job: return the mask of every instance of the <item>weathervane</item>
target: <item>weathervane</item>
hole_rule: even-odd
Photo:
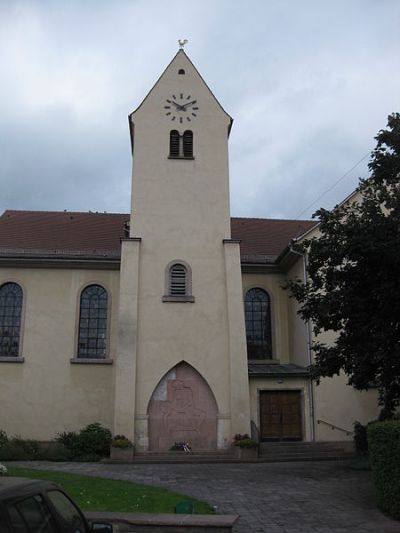
[[[188,40],[186,39],[179,39],[178,41],[179,47],[182,51],[184,48],[184,47],[188,42]]]

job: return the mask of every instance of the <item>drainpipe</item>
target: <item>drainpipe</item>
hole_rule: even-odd
[[[311,439],[314,443],[315,439],[315,421],[314,398],[314,388],[312,379],[310,377],[309,382],[309,386],[310,412],[310,421]],[[294,249],[293,245],[296,239],[292,239],[289,244],[289,249],[292,254],[298,255],[302,257],[303,267],[303,281],[305,285],[308,281],[307,264],[307,252],[302,253]],[[312,359],[311,340],[312,336],[311,331],[311,324],[310,320],[306,320],[307,342],[307,354],[308,364],[311,365],[312,363]]]

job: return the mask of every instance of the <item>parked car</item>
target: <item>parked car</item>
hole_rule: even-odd
[[[0,533],[87,533],[95,531],[99,533],[109,533],[115,531],[111,523],[89,522],[77,506],[59,486],[51,482],[13,477],[0,477]]]

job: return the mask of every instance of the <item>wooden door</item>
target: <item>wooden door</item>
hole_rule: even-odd
[[[294,390],[281,390],[277,391],[260,391],[260,426],[261,440],[302,440],[301,392]]]

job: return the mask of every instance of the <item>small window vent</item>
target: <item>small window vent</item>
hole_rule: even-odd
[[[186,295],[187,275],[186,269],[183,265],[179,264],[175,264],[170,271],[170,296],[182,296]]]
[[[183,69],[179,69],[178,74],[181,75],[185,75],[185,70]]]

